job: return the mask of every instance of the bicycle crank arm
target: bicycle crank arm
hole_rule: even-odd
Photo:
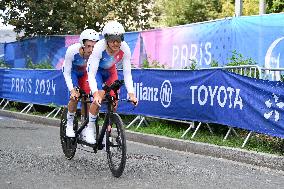
[[[80,144],[85,145],[91,147],[96,151],[97,150],[101,150],[106,146],[103,144],[98,145],[97,143],[93,144],[87,143],[86,141],[78,139],[77,143]]]
[[[91,144],[86,142],[86,141],[79,139],[78,138],[77,143],[80,144],[94,148],[96,148],[97,145],[95,144]]]

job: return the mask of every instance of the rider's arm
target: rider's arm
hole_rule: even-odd
[[[62,70],[67,86],[69,91],[71,91],[74,87],[72,82],[71,73],[73,57],[71,48],[68,48],[65,55],[65,59],[63,65]]]
[[[87,70],[88,76],[88,80],[90,88],[93,94],[97,91],[98,91],[96,79],[96,74],[99,66],[99,62],[102,56],[101,45],[102,45],[100,40],[99,43],[98,41],[94,47],[93,51],[89,58],[88,63]]]
[[[122,51],[124,52],[123,63],[123,72],[125,84],[127,91],[130,94],[134,94],[133,82],[132,78],[131,69],[131,61],[130,63],[131,56],[131,52],[129,47],[126,42],[122,42],[121,47]]]

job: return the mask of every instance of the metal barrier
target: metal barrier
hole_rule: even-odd
[[[242,66],[230,66],[220,67],[208,68],[211,69],[223,69],[242,75],[258,79],[261,79],[273,81],[281,81],[282,77],[282,73],[284,72],[284,68],[262,68],[256,65],[244,65]],[[229,129],[225,136],[223,140],[226,140],[231,132],[232,131],[237,137],[238,135],[235,130],[231,127],[229,127]],[[247,135],[242,145],[242,147],[244,147],[248,141],[251,136],[253,135],[253,131],[250,131]]]
[[[262,68],[257,65],[243,65],[239,66],[227,66],[221,67],[201,68],[204,69],[222,69],[238,74],[258,79],[263,79],[275,81],[281,79],[281,73],[284,72],[284,68]],[[184,138],[189,131],[193,129],[193,133],[191,136],[193,139],[202,125],[200,121],[196,127],[194,121],[186,121],[182,120],[168,119],[156,117],[153,118],[155,118],[163,120],[167,120],[171,121],[184,123],[189,124],[189,126],[186,130],[181,136],[181,138]],[[142,123],[145,123],[145,125],[148,125],[147,119],[148,115],[147,117],[143,116],[138,116],[125,128],[128,128],[133,125],[136,121],[140,121],[136,129],[140,127]],[[234,135],[239,136],[233,127],[229,126],[228,125],[228,130],[224,138],[223,137],[223,141],[227,140],[232,131]],[[242,145],[243,148],[247,143],[249,139],[253,134],[253,131],[249,131]],[[212,135],[213,131],[208,123],[204,123],[209,130]]]
[[[263,75],[262,68],[257,65],[242,65],[240,66],[232,66],[216,67],[206,68],[209,69],[223,69],[237,74],[254,78],[258,79],[262,79]],[[235,130],[234,129],[234,128],[229,126],[229,128],[223,140],[224,141],[228,138],[229,134],[233,131],[233,133],[237,136],[239,136]],[[242,147],[244,147],[248,141],[248,140],[252,134],[252,131],[250,131],[246,137],[242,145]]]
[[[250,77],[261,78],[262,75],[260,66],[254,65],[245,65],[243,66],[231,66],[221,67],[201,68],[204,69],[223,69],[242,75],[248,76]],[[194,131],[190,138],[194,138],[202,125],[201,121],[200,123],[199,121],[196,127],[195,125],[195,121],[189,121],[172,119],[168,119],[155,117],[155,118],[163,120],[167,120],[176,122],[180,122],[184,123],[189,124],[189,126],[186,130],[181,136],[181,138],[184,138],[188,132],[192,130]],[[137,130],[141,125],[143,123],[147,124],[147,118],[144,116],[140,116],[140,115],[136,117],[135,118],[126,128],[128,128],[133,125],[136,121],[141,120],[136,128]],[[237,134],[233,128],[229,128],[229,130],[224,139],[225,140],[226,140],[232,130],[237,136]],[[212,129],[208,123],[205,123],[206,126],[209,130],[211,134],[213,134],[213,130]],[[161,68],[157,68],[158,71]]]
[[[245,65],[241,66],[230,66],[220,67],[202,68],[205,69],[222,69],[238,74],[258,79],[264,79],[273,81],[277,81],[281,80],[282,77],[281,73],[284,73],[284,68],[262,68],[256,65]],[[200,122],[196,125],[195,121],[180,120],[172,119],[161,118],[159,117],[143,116],[139,115],[129,124],[125,127],[127,128],[131,127],[135,122],[139,121],[138,126],[135,128],[138,129],[141,125],[143,122],[146,126],[149,124],[147,118],[156,118],[158,119],[189,124],[189,126],[186,130],[181,136],[181,138],[184,138],[189,132],[190,131],[194,131],[190,138],[194,138],[202,125],[204,125]],[[229,128],[223,140],[226,140],[232,132],[237,136],[238,136],[237,132],[233,129],[235,128],[229,126],[228,129]],[[52,114],[56,114],[52,117],[56,117],[59,113],[61,109],[60,107],[56,107],[45,117],[50,117]],[[3,104],[2,111],[5,107],[10,105],[10,101],[7,99],[1,99],[0,106],[0,108]],[[242,145],[242,147],[244,147],[248,141],[251,136],[253,135],[253,131],[250,131],[247,135]],[[20,112],[23,112],[27,113],[33,108],[34,108],[33,104],[29,104]],[[210,126],[209,123],[205,123],[205,126],[209,129],[210,133],[213,134],[213,131]]]
[[[260,67],[256,65],[244,65],[242,66],[230,66],[220,67],[202,68],[203,69],[224,69],[228,71],[236,73],[242,75],[259,79],[263,78],[262,77],[262,72]],[[192,138],[194,138],[200,128],[202,124],[200,121],[198,125],[195,129],[194,124],[196,123],[192,122],[191,121],[190,125],[186,131],[182,134],[181,138],[184,138],[187,133],[191,130],[194,129],[194,131],[191,137]],[[229,129],[226,134],[223,140],[223,141],[227,139],[230,133],[233,131],[233,132],[237,137],[238,135],[236,131],[235,131],[233,127],[229,127]],[[249,133],[244,142],[242,146],[243,147],[244,147],[252,133]],[[205,123],[211,134],[213,134],[213,130],[211,128],[208,123]],[[172,121],[174,121],[173,119]]]
[[[21,113],[25,113],[23,112],[28,113],[33,107],[34,112],[35,111],[34,104],[29,103],[29,104],[24,107],[25,108],[21,110]]]
[[[9,103],[10,101],[6,99],[2,99],[2,102],[1,100],[0,107],[3,103],[4,105],[2,108],[3,111],[7,105],[8,107],[9,105]]]
[[[261,79],[273,81],[281,81],[281,71],[282,73],[284,72],[284,68],[258,68],[260,69],[259,71],[260,75],[259,79]],[[242,145],[243,148],[248,141],[249,139],[253,134],[253,131],[250,131],[247,136],[243,144]]]
[[[36,111],[34,106],[35,105],[31,103],[27,103],[27,105],[19,112],[28,114],[32,109],[35,112]],[[0,109],[4,110],[7,106],[11,106],[10,102],[14,102],[16,101],[12,101],[7,99],[2,98],[2,99],[0,98],[1,99],[0,102],[0,108],[3,104],[3,107]],[[46,115],[47,118],[51,116],[53,114],[54,114],[53,118],[54,118],[58,115],[62,108],[63,107],[54,107],[54,108],[50,113]],[[23,103],[25,102],[21,102],[19,103]]]
[[[63,107],[55,107],[47,116],[46,114],[47,119],[49,117],[54,113],[53,119],[54,118],[60,113],[60,112],[62,108]]]
[[[282,81],[282,75],[284,75],[284,68],[261,68],[263,78],[262,76],[262,79],[273,81]]]

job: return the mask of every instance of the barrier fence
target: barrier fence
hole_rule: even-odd
[[[145,121],[146,117],[153,117],[189,123],[190,125],[187,131],[191,128],[196,129],[192,136],[193,138],[203,122],[209,129],[213,133],[209,125],[211,123],[215,123],[229,126],[229,130],[224,139],[226,139],[234,127],[245,129],[251,131],[245,142],[246,142],[253,132],[284,138],[283,114],[284,112],[284,90],[282,82],[257,79],[265,76],[265,71],[257,66],[241,66],[239,67],[228,67],[197,70],[171,70],[149,69],[134,69],[132,72],[136,96],[139,100],[139,106],[133,110],[130,104],[121,102],[118,111],[119,113],[137,115],[133,122],[140,120],[140,124]],[[24,111],[28,112],[35,104],[50,105],[48,104],[66,105],[69,96],[63,76],[61,72],[57,70],[30,70],[8,69],[0,69],[0,97],[2,100],[0,105],[7,101],[17,101],[29,104]],[[122,99],[127,97],[125,88],[122,88],[120,95]],[[254,78],[248,77],[233,73],[232,71],[256,77]],[[59,114],[60,108],[53,109],[53,113]],[[196,128],[194,127],[194,122],[199,122]],[[119,77],[122,78],[122,72],[119,72]],[[183,137],[188,133],[186,132],[180,137]],[[247,124],[253,121],[254,125]],[[2,109],[7,105],[5,104]]]
[[[247,16],[227,18],[200,23],[190,24],[179,26],[155,29],[146,31],[134,32],[127,32],[125,35],[125,41],[129,44],[132,56],[131,61],[135,67],[139,68],[143,66],[143,61],[147,59],[150,63],[154,62],[158,63],[166,68],[179,69],[189,67],[194,60],[200,68],[209,67],[212,62],[216,61],[219,65],[224,66],[233,55],[235,59],[249,57],[261,66],[268,68],[273,68],[284,67],[284,56],[280,56],[284,45],[284,38],[283,34],[284,22],[284,13],[271,14],[252,16]],[[79,35],[73,36],[67,35],[65,36],[40,36],[12,43],[0,44],[0,57],[3,53],[5,62],[12,67],[17,68],[22,68],[26,67],[26,63],[31,59],[33,63],[50,62],[55,69],[61,69],[67,47],[74,43],[78,42]],[[236,54],[232,54],[233,51],[239,53],[243,56],[239,58]]]
[[[214,70],[219,69],[221,69],[235,73],[245,76],[258,79],[264,79],[272,81],[277,81],[280,79],[281,73],[283,73],[284,69],[280,68],[276,69],[276,68],[267,69],[269,68],[262,68],[257,65],[244,65],[242,66],[231,66],[219,67],[205,68],[208,69]],[[181,138],[183,138],[187,135],[190,130],[194,130],[193,135],[192,133],[191,138],[194,138],[197,133],[202,125],[202,122],[195,121],[178,120],[174,119],[166,119],[171,121],[180,122],[189,124],[189,126],[187,130],[181,135]],[[127,128],[133,125],[135,121],[139,121],[139,123],[137,127],[138,129],[143,122],[147,124],[146,120],[147,118],[143,116],[139,115],[127,126]],[[232,131],[237,137],[238,135],[236,131],[235,131],[233,126],[228,126],[229,128],[223,140],[226,140]],[[248,141],[251,136],[253,135],[253,131],[250,131],[246,137],[242,145],[242,147],[244,147]],[[214,134],[213,133],[213,131],[209,124],[210,123],[205,123],[205,126],[209,129],[210,133]],[[146,116],[149,117],[163,119],[165,118],[150,116]],[[197,122],[197,126],[196,127],[196,122]]]
[[[256,65],[243,65],[241,66],[229,66],[221,67],[209,68],[212,69],[222,69],[241,75],[251,77],[251,78],[262,79],[263,73],[262,68]],[[239,136],[232,126],[228,126],[229,129],[228,130],[223,140],[224,142],[228,138],[231,132],[237,136]],[[247,135],[242,145],[242,147],[244,147],[253,133],[251,130]],[[195,133],[197,132],[199,128],[196,128]]]
[[[238,74],[250,77],[259,79],[263,79],[273,81],[281,81],[284,70],[283,68],[262,68],[256,65],[245,65],[243,66],[229,66],[221,67],[220,69],[224,69]],[[226,140],[231,132],[233,131],[234,134],[238,136],[238,135],[235,130],[231,127],[229,125],[229,129],[224,138],[224,140]],[[251,136],[253,135],[253,131],[250,131],[247,135],[242,145],[242,147],[244,147],[248,141]],[[217,69],[219,68],[210,68],[213,69]]]

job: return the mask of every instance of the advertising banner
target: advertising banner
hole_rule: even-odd
[[[0,69],[0,97],[10,100],[28,103],[37,104],[49,105],[50,104],[63,105],[67,104],[69,96],[68,95],[68,91],[62,72],[58,70],[31,70],[9,69]]]
[[[122,113],[159,117],[172,119],[198,121],[200,122],[215,123],[241,128],[284,138],[284,84],[279,82],[255,79],[216,69],[217,70],[202,70],[194,71],[184,70],[172,71],[160,70],[133,70],[135,92],[139,102],[139,106],[132,111],[130,104],[125,102],[120,104],[118,111]],[[126,98],[126,91],[122,90],[121,98]]]
[[[256,79],[225,71],[220,69],[211,70],[176,70],[134,69],[132,72],[134,84],[135,94],[139,101],[139,105],[134,110],[131,103],[123,102],[119,102],[118,113],[158,117],[171,119],[195,121],[210,123],[216,123],[240,128],[270,135],[284,138],[284,84],[280,82]],[[48,104],[65,105],[68,103],[69,96],[63,75],[60,70],[32,70],[0,69],[0,98],[29,103],[50,105]],[[122,87],[120,94],[120,99],[127,99],[127,93],[125,87]],[[119,78],[123,79],[122,71],[119,71]]]
[[[281,56],[281,51],[284,47],[284,13],[273,14],[227,18],[212,21],[158,29],[138,32],[127,32],[125,35],[125,40],[130,47],[132,55],[131,61],[134,67],[141,68],[146,59],[150,63],[173,69],[187,68],[194,64],[199,68],[205,68],[210,67],[210,63],[217,62],[219,66],[223,66],[229,63],[234,54],[237,59],[239,54],[242,55],[243,59],[247,59],[251,58],[258,66],[268,68],[279,68],[284,67],[284,56]],[[32,60],[34,64],[49,61],[55,69],[61,69],[67,47],[74,43],[78,42],[79,35],[74,35],[70,36],[55,36],[37,37],[17,42],[10,43],[6,43],[4,48],[5,60],[12,68],[25,68],[28,60]],[[278,72],[276,80],[280,77]]]

